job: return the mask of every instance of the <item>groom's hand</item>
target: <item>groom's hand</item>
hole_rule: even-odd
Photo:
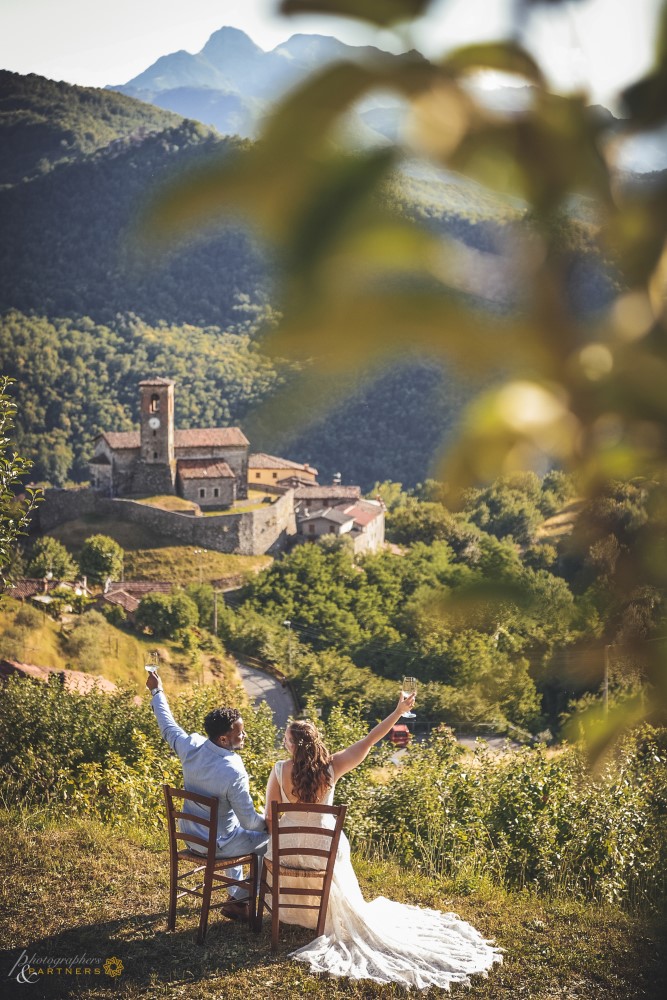
[[[146,681],[146,686],[152,694],[160,688],[160,682],[158,676],[152,672],[148,674]]]

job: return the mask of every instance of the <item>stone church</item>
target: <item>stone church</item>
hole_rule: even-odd
[[[93,457],[90,463],[91,482],[95,489],[109,497],[148,496],[174,494],[195,502],[203,509],[222,509],[247,496],[248,458],[249,441],[238,427],[177,430],[174,426],[174,382],[163,377],[140,381],[140,427],[138,431],[120,432],[104,432],[96,438]]]

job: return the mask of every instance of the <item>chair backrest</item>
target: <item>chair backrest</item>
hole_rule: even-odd
[[[322,864],[309,866],[314,869],[327,870],[327,874],[332,873],[347,808],[345,805],[331,806],[308,803],[279,802],[273,801],[271,805],[272,815],[272,855],[275,863],[282,866],[284,858],[289,868],[289,856],[309,857],[322,860]],[[303,813],[304,821],[299,825],[281,826],[279,821],[283,814]],[[324,827],[313,821],[312,816],[329,815],[336,818],[333,828]],[[326,848],[308,846],[307,840],[309,836],[329,840]],[[280,842],[284,837],[299,834],[299,846],[286,847]]]
[[[218,798],[206,796],[186,790],[163,785],[168,819],[170,853],[173,859],[178,851],[178,840],[184,841],[188,844],[194,843],[203,847],[210,858],[214,858],[216,851],[218,808]],[[209,833],[206,838],[193,834],[184,834],[176,826],[178,820],[185,820],[195,822]],[[179,803],[174,800],[188,800],[204,808],[204,815],[185,811],[185,801]]]

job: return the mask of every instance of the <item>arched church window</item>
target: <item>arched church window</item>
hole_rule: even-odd
[[[160,408],[160,397],[156,392],[151,395],[149,411],[152,413],[158,412]]]

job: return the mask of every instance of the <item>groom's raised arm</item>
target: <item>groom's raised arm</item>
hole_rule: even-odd
[[[151,693],[151,706],[156,717],[161,735],[172,749],[176,752],[180,759],[190,745],[190,736],[175,720],[172,714],[159,679],[151,675],[145,683]]]

